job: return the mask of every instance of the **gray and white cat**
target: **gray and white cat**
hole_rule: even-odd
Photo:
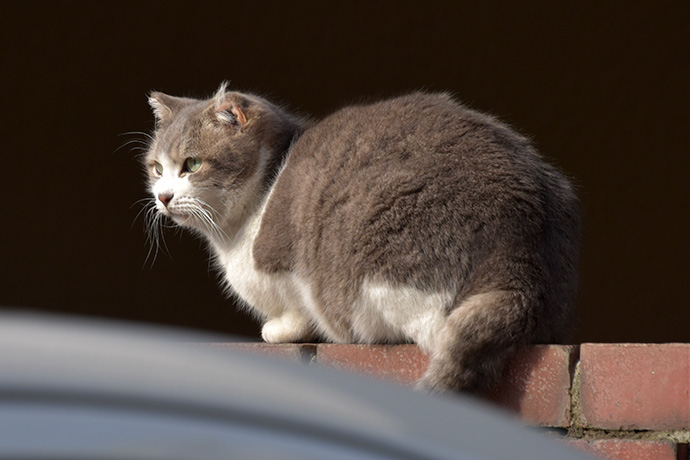
[[[492,117],[467,109],[446,94],[416,93],[368,105],[349,106],[315,123],[296,117],[258,96],[227,91],[225,83],[209,101],[152,93],[149,100],[158,123],[144,162],[158,213],[204,236],[229,288],[263,321],[262,336],[268,342],[310,341],[317,337],[339,343],[416,343],[430,355],[430,365],[418,386],[433,391],[452,390],[483,391],[496,381],[512,352],[527,344],[562,341],[571,323],[577,282],[580,223],[577,200],[567,180],[558,171],[544,162],[528,141]]]

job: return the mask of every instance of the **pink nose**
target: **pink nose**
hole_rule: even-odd
[[[167,207],[169,203],[172,199],[173,198],[173,194],[171,193],[162,193],[158,195],[158,199],[163,203],[163,205]]]

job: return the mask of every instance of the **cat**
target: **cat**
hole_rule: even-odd
[[[491,116],[476,112],[455,101],[450,95],[418,92],[374,103],[345,107],[319,121],[298,117],[259,96],[231,91],[223,83],[213,97],[203,100],[175,97],[154,91],[149,98],[157,124],[143,162],[157,212],[204,237],[228,287],[263,321],[262,338],[268,342],[303,342],[319,338],[338,343],[415,343],[430,356],[429,367],[416,386],[430,392],[453,391],[484,392],[497,382],[510,355],[527,344],[561,342],[572,325],[577,282],[580,230],[579,203],[568,180],[540,157],[528,140]]]

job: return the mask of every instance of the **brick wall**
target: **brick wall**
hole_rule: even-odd
[[[518,354],[510,363],[501,383],[487,396],[488,400],[513,412],[529,424],[547,427],[569,444],[606,459],[689,460],[688,447],[690,440],[690,344],[584,344],[579,346],[543,345],[532,346]],[[409,385],[421,376],[427,365],[427,356],[414,345],[376,346],[320,344],[215,343],[208,346],[254,351],[365,374]]]

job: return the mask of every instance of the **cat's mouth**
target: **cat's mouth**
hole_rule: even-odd
[[[182,213],[178,213],[168,212],[168,217],[169,217],[177,224],[182,226],[187,225],[188,225],[192,217],[190,214]]]
[[[165,209],[161,209],[162,214],[174,221],[178,225],[185,225],[189,222],[192,217],[191,214],[186,213],[178,211],[172,211],[168,208],[163,208]]]

